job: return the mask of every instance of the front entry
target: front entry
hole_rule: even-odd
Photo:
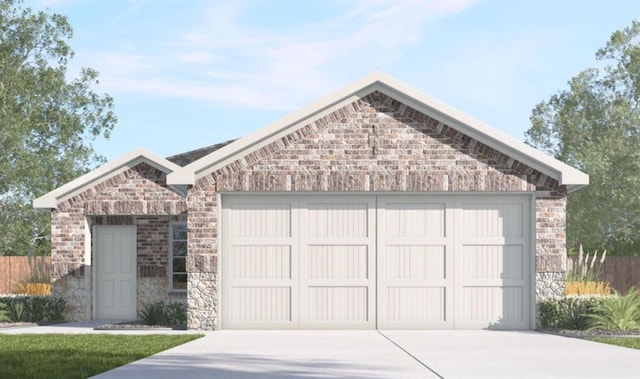
[[[96,319],[136,319],[136,234],[136,226],[97,226],[95,230],[95,247],[96,297],[95,301]]]

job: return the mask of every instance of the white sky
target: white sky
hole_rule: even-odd
[[[113,95],[119,120],[110,140],[96,141],[96,151],[111,160],[141,146],[164,157],[248,134],[378,69],[522,141],[534,106],[565,87],[568,80],[582,70],[597,65],[594,52],[605,44],[612,32],[630,25],[633,18],[640,18],[640,0],[527,0],[324,0],[242,0],[226,1],[184,0],[31,0],[26,3],[34,9],[46,9],[68,16],[75,32],[71,44],[77,54],[72,67],[90,66],[101,72],[99,91]]]

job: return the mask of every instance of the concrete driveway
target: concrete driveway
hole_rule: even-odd
[[[575,339],[531,332],[460,331],[221,331],[207,333],[203,338],[96,376],[101,379],[132,378],[166,379],[195,378],[263,378],[267,379],[320,378],[521,378],[640,378],[640,351]]]

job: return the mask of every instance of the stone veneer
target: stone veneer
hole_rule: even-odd
[[[536,194],[536,278],[544,281],[537,290],[537,297],[556,296],[563,285],[565,266],[565,220],[566,188],[558,185],[557,181],[510,157],[485,145],[434,119],[379,92],[374,92],[340,109],[300,127],[289,134],[201,178],[190,188],[187,200],[188,208],[189,255],[188,259],[189,283],[188,297],[189,311],[189,329],[216,329],[218,317],[216,280],[217,273],[218,237],[217,192],[419,192],[527,192]]]

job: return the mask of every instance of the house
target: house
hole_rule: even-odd
[[[35,200],[34,207],[51,210],[54,293],[64,298],[68,305],[66,316],[71,320],[134,319],[145,304],[161,300],[186,301],[190,329],[389,329],[472,329],[476,328],[533,329],[536,321],[536,300],[564,295],[566,194],[588,184],[588,176],[433,99],[384,74],[375,73],[246,137],[165,159],[141,148],[109,163]]]

